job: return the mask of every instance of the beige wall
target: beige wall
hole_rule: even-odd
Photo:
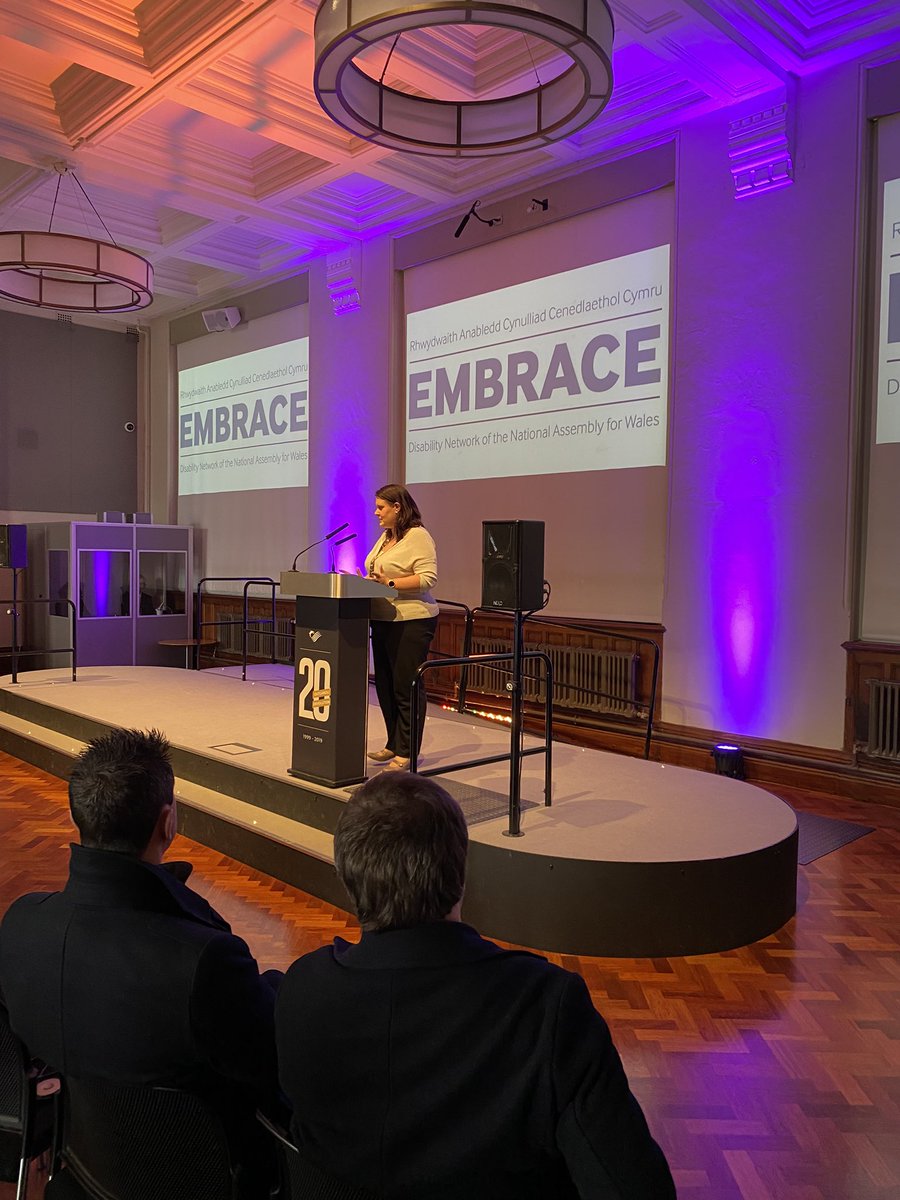
[[[854,303],[858,232],[857,200],[861,127],[858,68],[846,67],[805,80],[796,95],[795,184],[783,190],[735,203],[723,153],[728,112],[698,121],[682,131],[678,178],[678,262],[675,308],[675,395],[672,438],[672,481],[664,622],[667,627],[664,718],[678,723],[825,747],[839,747],[843,741],[845,654],[840,645],[850,634],[848,547],[855,363]]]

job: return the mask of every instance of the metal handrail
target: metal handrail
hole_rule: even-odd
[[[248,591],[249,587],[255,585],[272,587],[272,621],[260,620],[258,624],[271,623],[273,627],[270,636],[275,636],[274,626],[276,621],[276,603],[275,590],[278,585],[271,577],[203,577],[197,584],[194,611],[194,637],[198,644],[198,654],[201,631],[206,628],[233,627],[240,624],[242,633],[242,680],[246,680],[247,661]],[[211,582],[243,583],[243,616],[240,622],[233,619],[210,621],[201,621],[203,586]],[[270,631],[259,630],[260,635],[264,635]]]
[[[249,612],[248,607],[249,602],[248,593],[249,588],[260,583],[260,581],[250,579],[245,582],[243,590],[242,658],[242,681],[246,681],[247,673],[247,641]],[[256,630],[257,636],[268,634],[272,637],[271,663],[275,663],[274,646],[275,627],[277,618],[276,593],[277,585],[274,580],[269,580],[264,586],[271,586],[271,595],[272,615],[270,619],[258,619],[253,623],[257,625],[271,624],[272,630]]]
[[[592,634],[620,639],[624,637],[635,644],[650,646],[653,652],[653,662],[649,702],[645,703],[640,701],[635,701],[635,708],[646,709],[646,731],[644,735],[644,758],[649,760],[656,703],[656,695],[659,676],[660,658],[660,650],[658,642],[653,639],[625,633],[620,629],[614,630],[600,626],[588,625],[559,618],[548,617],[529,612],[524,615],[525,623],[541,624],[553,627],[578,630]],[[569,688],[586,696],[608,699],[621,699],[611,693],[571,684]],[[478,613],[490,613],[497,616],[498,610],[484,607],[478,607],[472,610],[473,620]]]
[[[464,634],[462,652],[462,657],[467,659],[471,652],[474,620],[472,610],[464,603],[435,598],[435,602],[440,606],[461,609],[465,615]],[[461,713],[465,712],[465,706],[468,681],[468,665],[461,668],[458,686],[457,705],[457,712]],[[441,660],[445,657],[440,655]]]
[[[0,600],[0,604],[11,603],[13,607],[7,610],[7,615],[12,615],[11,677],[13,685],[18,682],[18,660],[22,658],[52,654],[72,654],[72,682],[77,681],[77,610],[74,602],[68,598],[20,599],[14,596],[11,600]],[[58,604],[65,603],[70,609],[71,646],[63,648],[54,648],[27,650],[18,650],[18,606],[25,604]]]
[[[523,651],[520,659],[539,659],[544,662],[547,674],[544,726],[544,742],[541,746],[526,748],[511,746],[508,753],[468,760],[421,771],[417,770],[418,750],[419,697],[423,678],[428,671],[455,666],[491,663],[512,663],[514,673],[516,665],[516,654],[470,655],[466,657],[435,659],[421,664],[416,673],[411,688],[410,731],[410,770],[424,776],[440,775],[470,768],[537,754],[545,755],[544,803],[548,808],[551,804],[552,772],[552,715],[553,669],[551,659],[545,651]],[[509,835],[519,837],[521,809],[518,787],[511,787],[509,801]],[[513,728],[512,737],[520,732]]]

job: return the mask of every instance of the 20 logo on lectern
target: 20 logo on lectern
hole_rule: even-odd
[[[303,657],[297,663],[298,680],[301,684],[298,696],[298,718],[326,723],[330,717],[331,697],[331,665],[328,660]]]

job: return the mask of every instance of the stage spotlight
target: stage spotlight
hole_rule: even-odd
[[[526,213],[531,214],[538,211],[547,212],[549,207],[549,198],[540,199],[536,198],[532,198],[526,209]]]
[[[468,212],[464,215],[454,233],[454,238],[460,238],[471,218],[475,217],[475,220],[490,227],[502,224],[502,215],[498,215],[491,218],[485,218],[479,215],[477,211],[481,204],[481,200],[475,200]]]
[[[742,749],[736,745],[724,743],[715,745],[711,752],[714,759],[715,774],[741,780],[745,779],[743,755]]]
[[[454,238],[460,238],[472,216],[475,215],[475,210],[480,202],[476,201],[469,210],[462,218],[454,234]]]

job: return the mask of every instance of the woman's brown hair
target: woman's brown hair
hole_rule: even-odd
[[[375,494],[377,498],[384,500],[390,504],[399,504],[398,520],[394,531],[389,531],[395,536],[397,541],[401,540],[409,528],[422,526],[421,514],[412,496],[403,485],[395,484],[388,484],[378,489]]]

